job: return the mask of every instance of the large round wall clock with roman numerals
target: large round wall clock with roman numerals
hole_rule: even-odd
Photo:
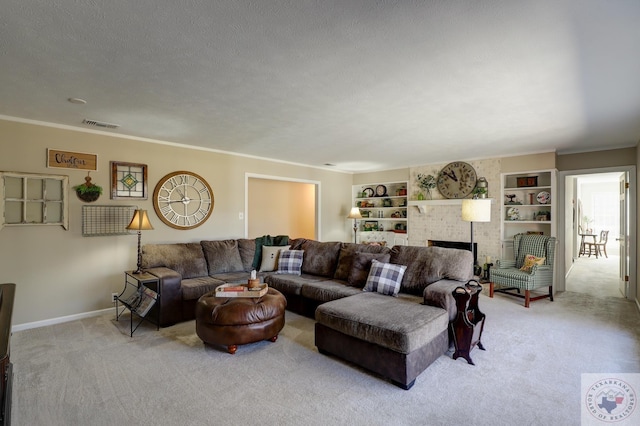
[[[451,199],[458,199],[463,198],[470,194],[475,188],[477,181],[477,175],[475,170],[469,163],[457,161],[447,164],[439,173],[437,181],[437,187],[440,193],[445,197]]]
[[[184,230],[195,228],[203,224],[211,216],[214,206],[214,197],[212,189],[202,177],[192,172],[184,171],[176,171],[161,178],[154,189],[153,198],[154,209],[159,218],[167,225],[173,228]]]

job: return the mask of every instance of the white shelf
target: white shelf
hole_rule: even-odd
[[[543,221],[525,220],[504,220],[505,224],[550,224],[553,222],[549,221]]]
[[[532,207],[544,209],[545,207],[552,208],[552,204],[514,204],[512,205],[503,205],[503,207],[508,208],[513,208],[511,207],[520,208],[532,208]]]
[[[396,237],[391,238],[390,234],[397,236],[402,236],[405,245],[408,240],[407,233],[394,233],[393,231],[397,225],[407,230],[408,226],[408,219],[406,215],[399,217],[390,217],[394,212],[402,213],[406,213],[408,206],[406,202],[408,198],[406,194],[408,185],[408,181],[398,181],[396,182],[378,182],[366,184],[352,185],[352,206],[359,208],[361,212],[369,212],[371,216],[362,218],[357,221],[358,229],[358,234],[362,233],[363,236],[376,237],[381,237],[371,241],[377,241],[386,240],[390,245],[395,241]],[[384,185],[387,189],[387,195],[381,196],[361,197],[362,193],[366,187],[374,190],[380,185]],[[364,231],[364,224],[367,222],[379,222],[385,229],[382,231],[375,230],[371,231]],[[384,206],[384,200],[390,200],[392,205]],[[370,203],[374,206],[361,206],[362,202]],[[379,212],[383,212],[385,217],[376,217]],[[403,192],[406,195],[398,195]],[[367,237],[362,240],[369,240]]]
[[[513,259],[513,235],[530,232],[540,232],[545,235],[556,236],[557,219],[556,198],[556,169],[551,169],[520,172],[513,172],[501,174],[501,219],[501,238],[503,250],[501,255],[503,259]],[[529,187],[516,185],[517,180],[522,177],[535,177],[538,185]],[[550,196],[549,203],[545,204],[536,203],[536,195],[542,191],[548,192]],[[510,220],[506,214],[512,208],[518,209],[522,220]],[[533,220],[533,215],[543,211],[549,214],[550,220]],[[524,204],[506,204],[507,200],[506,195],[516,195],[515,200]],[[529,203],[530,198],[529,194],[533,194],[533,202]]]
[[[392,218],[384,217],[386,218],[370,217],[364,217],[361,219],[358,220],[375,221],[407,221],[407,218]]]
[[[362,197],[355,197],[355,200],[368,200],[383,199],[387,198],[392,199],[404,199],[408,197],[404,196],[397,196],[393,195],[395,196],[382,196]]]
[[[539,186],[535,187],[505,187],[504,190],[507,191],[519,191],[532,192],[551,189],[551,186]]]
[[[357,207],[361,209],[361,210],[376,209],[381,209],[379,210],[385,209],[389,210],[398,209],[405,209],[408,207],[406,206],[393,206],[391,207]]]

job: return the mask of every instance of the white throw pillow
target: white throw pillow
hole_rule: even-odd
[[[286,246],[262,246],[262,259],[260,268],[259,272],[268,272],[277,270],[278,258],[280,250],[287,250],[290,248],[290,244]]]

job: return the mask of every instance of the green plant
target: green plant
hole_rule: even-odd
[[[102,193],[104,189],[98,185],[91,183],[91,177],[86,175],[85,179],[85,183],[72,187],[76,191],[76,195],[82,200],[86,202],[91,202],[97,200]]]
[[[98,185],[92,184],[89,182],[88,184],[84,183],[73,187],[74,190],[81,195],[87,194],[90,193],[98,193],[100,196],[103,192],[103,188]]]
[[[435,188],[436,186],[436,180],[434,176],[429,174],[429,175],[419,173],[417,177],[418,186],[423,189],[430,191],[430,190]]]
[[[476,186],[472,192],[473,195],[478,195],[487,194],[487,189],[483,187],[480,187]]]

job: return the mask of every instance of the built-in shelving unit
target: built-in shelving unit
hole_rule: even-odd
[[[501,238],[503,251],[502,258],[513,258],[513,236],[522,233],[541,233],[545,235],[556,236],[556,203],[556,169],[508,173],[501,174]]]
[[[357,221],[358,228],[357,237],[358,242],[384,242],[388,245],[399,245],[408,243],[408,228],[407,211],[408,207],[407,186],[407,180],[398,182],[385,182],[355,185],[352,187],[353,207],[359,207],[363,218]]]

